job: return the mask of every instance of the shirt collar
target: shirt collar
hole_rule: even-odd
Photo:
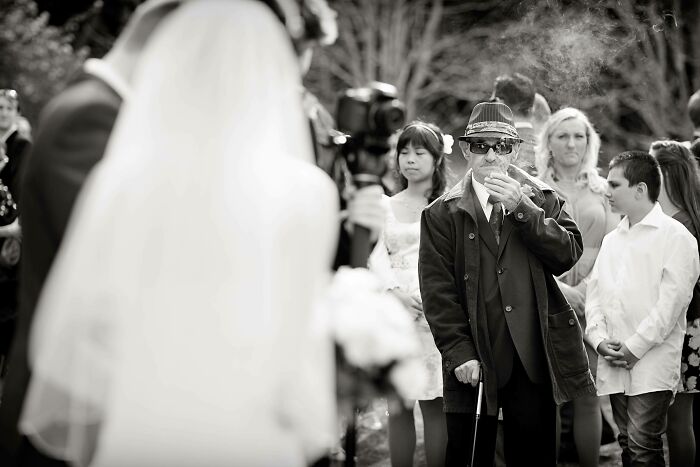
[[[92,58],[86,60],[83,66],[85,72],[102,80],[114,90],[123,100],[127,100],[131,93],[131,87],[123,77],[111,66],[106,61],[99,59]]]
[[[489,195],[484,185],[476,180],[472,173],[472,183],[475,192],[483,210],[486,212],[487,207],[489,204],[488,199]]]
[[[525,121],[516,121],[514,125],[517,128],[534,128],[531,122]]]
[[[662,210],[660,205],[657,201],[652,208],[646,216],[639,221],[636,225],[644,225],[657,228],[661,226],[665,215]],[[630,229],[628,216],[625,216],[618,226],[622,230],[630,231]]]

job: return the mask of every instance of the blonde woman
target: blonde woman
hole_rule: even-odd
[[[558,192],[566,201],[567,209],[578,225],[583,237],[584,247],[583,255],[573,268],[558,278],[562,291],[585,327],[584,318],[586,290],[586,280],[596,259],[603,237],[615,227],[620,220],[618,215],[612,213],[605,195],[607,181],[598,174],[597,167],[600,139],[586,115],[576,108],[563,108],[551,115],[543,127],[536,153],[536,160],[539,177]],[[598,465],[602,425],[600,405],[597,396],[587,396],[573,400],[573,435],[581,467]],[[591,370],[595,376],[597,355],[594,349],[586,344]]]

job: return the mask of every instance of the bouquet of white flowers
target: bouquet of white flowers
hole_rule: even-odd
[[[326,298],[326,304],[331,313],[331,325],[338,352],[338,388],[339,402],[362,406],[374,397],[391,397],[397,395],[402,398],[427,382],[426,371],[416,357],[420,355],[421,346],[412,317],[397,298],[385,291],[379,278],[367,269],[343,267],[336,273]]]

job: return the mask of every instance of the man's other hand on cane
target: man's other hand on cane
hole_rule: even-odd
[[[478,385],[480,378],[480,364],[478,360],[470,360],[457,367],[454,371],[455,375],[459,381],[465,384],[469,384],[475,387]]]

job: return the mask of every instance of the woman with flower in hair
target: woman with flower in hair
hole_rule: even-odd
[[[558,278],[560,289],[576,312],[583,329],[585,329],[584,319],[587,278],[595,262],[603,237],[615,227],[621,218],[612,213],[606,197],[607,182],[597,173],[597,167],[600,139],[586,115],[576,108],[563,108],[552,114],[543,127],[536,153],[536,160],[539,178],[556,190],[559,195],[566,200],[566,208],[579,227],[583,238],[584,248],[582,256],[573,268]],[[598,466],[602,427],[602,417],[598,396],[585,396],[573,400],[573,435],[581,467]],[[586,342],[590,369],[595,376],[597,362],[597,352]]]
[[[412,314],[422,343],[421,359],[428,375],[428,382],[424,388],[416,388],[408,405],[389,404],[389,444],[392,467],[412,466],[416,441],[413,410],[416,399],[419,404],[423,418],[426,460],[429,467],[444,466],[446,441],[446,427],[442,404],[441,356],[435,345],[430,329],[424,316],[418,281],[418,254],[421,213],[424,207],[444,193],[446,182],[445,154],[451,153],[452,136],[443,134],[436,125],[415,120],[403,128],[399,135],[396,150],[396,166],[399,176],[401,191],[391,197],[385,197],[387,212],[385,226],[377,245],[370,258],[370,269],[375,271],[383,278],[387,290],[396,295]]]
[[[681,377],[678,389],[673,402],[668,411],[667,432],[670,466],[679,467],[697,465],[693,415],[693,403],[695,395],[699,392],[698,381],[700,374],[700,285],[696,284],[686,315],[687,327],[681,357]],[[697,239],[700,233],[700,176],[697,163],[689,149],[678,141],[657,141],[652,143],[649,152],[658,161],[662,174],[662,186],[658,200],[664,213],[682,223]]]

